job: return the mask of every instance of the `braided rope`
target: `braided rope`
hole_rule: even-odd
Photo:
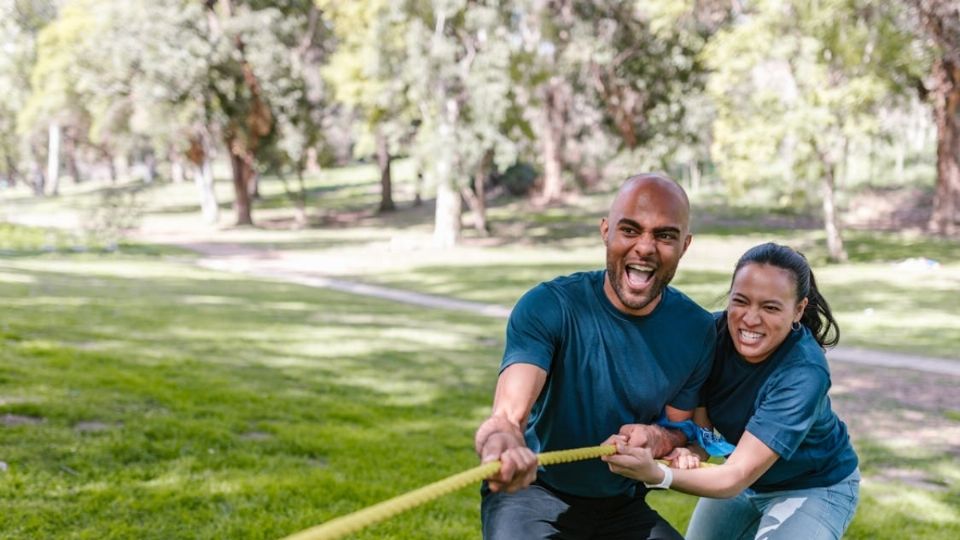
[[[482,480],[496,473],[501,465],[499,461],[491,461],[393,498],[286,537],[284,540],[335,540],[373,524],[386,520],[405,511]],[[550,465],[589,459],[616,453],[616,447],[612,445],[595,446],[541,453],[536,456],[540,465]]]
[[[285,540],[334,540],[378,522],[383,521],[400,513],[484,479],[496,473],[500,467],[500,461],[493,461],[475,467],[412,491],[344,516],[337,518],[287,537]],[[540,465],[548,465],[589,459],[612,454],[616,452],[615,446],[605,445],[542,453],[537,455]]]

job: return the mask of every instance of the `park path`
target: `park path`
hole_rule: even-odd
[[[510,312],[510,307],[462,300],[340,279],[325,275],[317,268],[323,268],[311,254],[300,254],[291,251],[257,248],[249,245],[175,238],[164,238],[162,242],[190,250],[199,254],[196,264],[204,268],[237,273],[268,279],[374,297],[436,309],[456,310],[484,316],[506,319]],[[928,357],[855,347],[838,347],[828,352],[828,358],[833,361],[870,366],[899,369],[906,369],[939,375],[946,375],[960,378],[960,361]]]

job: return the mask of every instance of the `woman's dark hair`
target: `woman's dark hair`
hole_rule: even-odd
[[[796,287],[796,299],[798,303],[804,298],[809,299],[801,318],[800,323],[808,328],[822,348],[834,347],[839,341],[839,327],[826,300],[819,291],[811,268],[803,254],[787,246],[776,244],[771,242],[756,246],[748,250],[738,261],[733,274],[734,279],[744,266],[751,264],[766,264],[785,270],[793,276]]]

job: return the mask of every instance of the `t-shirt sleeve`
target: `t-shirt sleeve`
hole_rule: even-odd
[[[716,330],[711,320],[710,327],[705,336],[700,351],[700,355],[695,367],[683,386],[671,402],[670,406],[680,410],[689,411],[694,409],[701,404],[700,392],[711,371],[716,343]]]
[[[560,344],[563,322],[562,310],[558,296],[543,283],[529,291],[520,299],[512,311],[507,325],[505,350],[500,368],[501,372],[512,364],[521,363],[533,364],[549,372],[554,354]]]
[[[784,459],[790,459],[809,431],[819,414],[830,383],[828,373],[818,366],[799,366],[782,371],[776,380],[772,380],[761,397],[756,411],[747,424],[746,429]]]

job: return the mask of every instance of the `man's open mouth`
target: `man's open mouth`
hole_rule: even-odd
[[[653,277],[655,269],[653,266],[646,264],[628,264],[626,267],[626,277],[631,288],[643,288],[647,286]]]

